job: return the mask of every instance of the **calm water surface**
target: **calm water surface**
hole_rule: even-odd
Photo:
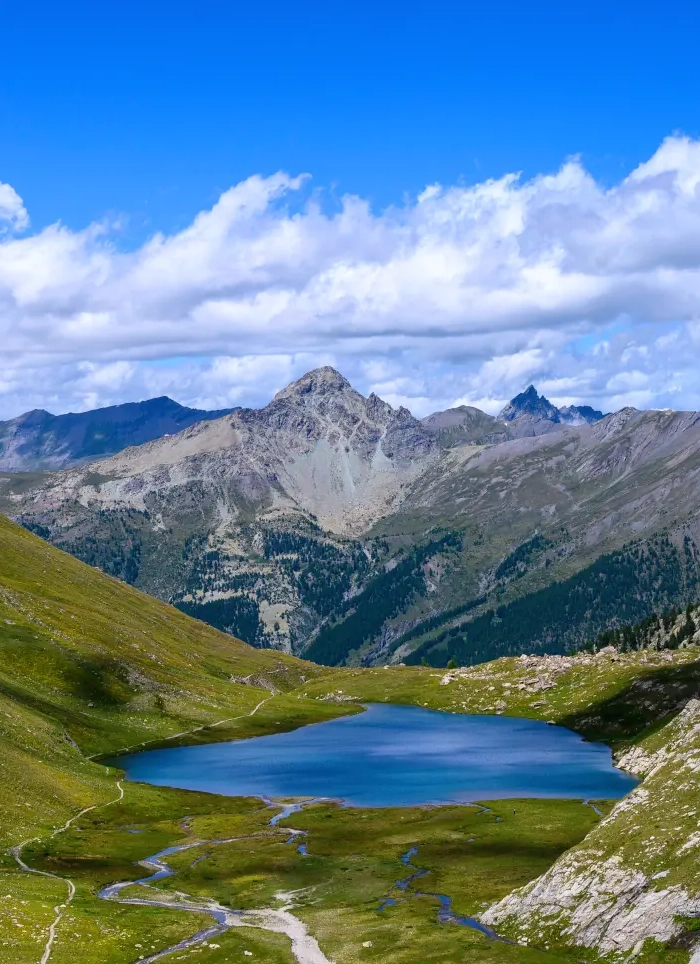
[[[129,780],[234,796],[321,797],[340,799],[350,805],[363,807],[404,806],[512,798],[542,797],[607,799],[618,798],[630,791],[637,781],[613,767],[610,750],[603,745],[587,743],[571,731],[536,721],[506,717],[454,715],[413,707],[373,704],[364,713],[273,735],[232,742],[142,752],[112,760],[112,764],[125,769]]]

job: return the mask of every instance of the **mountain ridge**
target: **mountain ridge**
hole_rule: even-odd
[[[495,444],[515,438],[538,435],[557,430],[567,425],[572,426],[592,424],[605,418],[604,414],[588,405],[557,408],[531,385],[525,391],[517,395],[503,407],[497,416],[492,416],[472,406],[463,405],[432,414],[422,419],[423,424],[438,436],[442,444],[448,447],[463,444]]]
[[[204,411],[182,406],[165,395],[139,402],[130,402],[80,413],[68,413],[56,416],[42,409],[35,409],[9,420],[0,423],[0,471],[35,471],[62,468],[70,464],[110,455],[130,445],[140,444],[168,434],[173,434],[198,421],[218,418],[232,410]]]
[[[540,396],[532,383],[525,391],[515,396],[500,412],[498,418],[503,421],[510,422],[526,418],[530,418],[536,421],[547,421],[553,424],[592,424],[605,418],[603,413],[587,405],[581,406],[570,405],[559,409],[541,394]]]
[[[84,412],[55,415],[43,409],[34,409],[0,423],[0,471],[20,472],[53,470],[106,457],[128,448],[175,434],[197,422],[215,420],[236,411],[255,419],[252,413],[276,409],[280,413],[286,404],[302,404],[305,396],[324,396],[329,399],[342,394],[362,398],[346,378],[330,365],[309,372],[276,393],[271,402],[259,409],[237,407],[211,411],[188,408],[165,396],[110,406]],[[507,405],[497,418],[470,406],[460,406],[430,415],[420,420],[427,430],[440,436],[444,445],[448,435],[452,443],[476,442],[490,444],[524,434],[538,434],[560,424],[589,424],[603,416],[589,406],[569,406],[558,410],[531,386]],[[367,412],[393,411],[390,405],[371,392],[367,399]],[[414,419],[409,410],[401,406],[396,410],[403,419]],[[533,418],[536,408],[540,414]]]
[[[627,543],[651,544],[664,531],[672,537],[662,563],[679,573],[660,591],[632,576],[618,591],[639,601],[626,617],[643,619],[649,607],[681,605],[695,584],[695,556],[686,557],[684,539],[700,540],[697,468],[700,450],[699,413],[640,412],[628,408],[590,423],[568,424],[534,416],[546,429],[536,433],[528,408],[506,423],[466,406],[417,420],[408,410],[357,392],[343,376],[328,366],[308,373],[282,390],[263,409],[240,409],[82,466],[71,467],[40,478],[7,475],[0,480],[0,509],[80,558],[248,641],[301,653],[332,654],[333,661],[398,662],[416,648],[439,661],[444,657],[428,645],[435,629],[416,634],[422,623],[447,628],[483,618],[483,613],[588,571],[599,557],[622,551]],[[551,633],[573,645],[606,628],[617,601],[612,597],[600,619],[580,623],[559,634],[556,621],[531,626],[533,646],[551,647]],[[551,411],[533,389],[535,406]],[[516,430],[505,437],[493,426]],[[399,641],[410,633],[409,651]]]

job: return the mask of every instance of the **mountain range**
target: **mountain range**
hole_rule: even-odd
[[[0,421],[0,471],[29,472],[56,469],[118,453],[126,448],[175,434],[197,422],[214,420],[239,409],[207,411],[186,407],[165,396],[78,413],[68,413],[56,416],[42,409],[35,409],[9,420]],[[604,416],[589,406],[570,406],[558,409],[531,386],[507,405],[497,418],[469,406],[461,406],[433,414],[422,420],[425,427],[449,444],[470,441],[484,442],[544,433],[564,424],[591,424]]]
[[[27,527],[84,560],[258,646],[274,646],[323,663],[476,662],[497,655],[527,651],[565,652],[609,628],[694,599],[700,585],[699,523],[700,413],[624,410],[607,416],[587,407],[557,409],[531,386],[494,417],[466,405],[417,420],[409,411],[360,394],[333,368],[320,368],[289,385],[262,409],[236,409],[219,417],[211,413],[176,434],[153,439],[97,460],[40,475],[5,474],[0,487],[0,508]]]
[[[32,471],[58,468],[115,453],[131,445],[138,445],[169,434],[173,434],[198,421],[219,418],[230,410],[204,411],[185,407],[164,396],[134,403],[128,403],[80,413],[69,413],[57,416],[38,408],[7,421],[0,422],[0,471]]]
[[[570,406],[558,408],[543,396],[539,395],[534,386],[530,385],[526,390],[513,398],[501,411],[498,416],[491,416],[474,407],[463,405],[430,415],[422,420],[423,425],[432,433],[436,434],[441,444],[448,447],[461,444],[493,444],[516,438],[540,435],[557,430],[567,425],[593,424],[604,417],[603,413],[588,406]]]

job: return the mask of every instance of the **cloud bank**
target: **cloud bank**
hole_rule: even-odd
[[[345,196],[338,210],[325,211],[321,195],[308,192],[307,176],[254,176],[230,189],[180,233],[153,236],[135,251],[120,250],[119,224],[100,223],[75,232],[58,223],[32,233],[22,200],[10,185],[0,184],[0,417],[9,417],[34,406],[64,412],[167,392],[185,403],[206,406],[264,403],[281,385],[317,364],[334,363],[361,388],[408,405],[419,415],[461,401],[493,410],[532,380],[559,404],[588,402],[609,410],[629,403],[642,407],[700,407],[696,360],[700,347],[700,142],[678,136],[666,139],[653,156],[616,185],[602,186],[573,158],[556,173],[523,180],[515,174],[469,186],[432,185],[400,206],[376,213],[361,197]]]

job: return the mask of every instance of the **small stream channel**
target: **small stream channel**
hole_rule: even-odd
[[[124,904],[155,907],[209,915],[214,923],[178,943],[147,957],[139,958],[138,964],[151,964],[176,952],[202,944],[236,926],[251,926],[286,934],[292,940],[292,953],[299,964],[332,964],[321,950],[316,940],[307,933],[304,923],[290,913],[288,908],[241,911],[228,908],[213,899],[195,899],[181,893],[158,892],[153,886],[157,881],[176,876],[176,872],[167,862],[168,857],[196,848],[218,846],[261,836],[260,833],[229,838],[193,841],[169,847],[140,861],[140,865],[152,872],[148,876],[132,881],[116,882],[99,890],[98,898]],[[322,802],[317,799],[286,805],[275,803],[267,797],[262,800],[268,806],[281,808],[270,820],[268,826],[276,828],[280,821],[301,810],[308,804]],[[149,897],[122,896],[122,891],[137,886],[162,894],[161,898]],[[294,844],[300,836],[306,836],[306,831],[290,828],[286,844]],[[296,847],[301,854],[306,855],[306,844]],[[205,853],[195,863],[205,858]]]
[[[409,893],[409,889],[414,882],[429,875],[431,870],[424,868],[420,868],[413,863],[413,858],[418,855],[418,847],[414,846],[400,856],[401,862],[412,871],[409,875],[396,881],[389,895],[380,902],[378,909],[380,913],[391,905],[395,906],[401,901],[413,898],[425,897],[437,900],[440,904],[437,914],[438,922],[442,924],[454,924],[476,930],[493,940],[503,940],[496,932],[475,918],[456,914],[452,908],[452,898],[444,894],[417,890]],[[407,896],[393,898],[391,894],[397,891]],[[488,808],[481,808],[480,813],[489,812]],[[470,838],[469,842],[473,842],[474,838]]]
[[[214,899],[192,898],[179,892],[158,891],[152,886],[157,882],[177,875],[166,859],[186,851],[204,847],[208,848],[260,837],[261,833],[226,838],[194,841],[168,847],[140,861],[140,865],[150,871],[148,875],[133,881],[116,882],[103,887],[97,895],[101,899],[129,905],[154,907],[208,915],[213,919],[213,924],[198,931],[174,945],[139,960],[138,964],[152,964],[176,952],[200,945],[236,926],[251,926],[288,934],[292,941],[292,951],[299,964],[332,964],[321,950],[315,939],[308,935],[304,924],[290,913],[288,908],[244,911],[227,908]],[[420,891],[408,892],[415,880],[426,877],[431,871],[414,865],[413,859],[418,853],[418,847],[412,847],[398,858],[411,872],[405,878],[397,879],[388,897],[381,901],[378,911],[413,897],[427,897],[439,901],[437,919],[440,924],[454,924],[475,929],[493,940],[503,940],[493,930],[472,917],[457,915],[452,908],[452,898],[444,894]],[[280,809],[268,822],[269,827],[276,828],[280,823],[309,805],[324,802],[321,797],[290,804],[281,804],[263,796],[266,806]],[[289,834],[284,843],[288,845],[297,844],[297,851],[304,856],[308,856],[306,842],[296,842],[308,832],[294,828],[278,828]],[[123,891],[137,886],[163,895],[159,897],[123,896]],[[209,854],[203,854],[195,860],[193,865],[206,858]],[[403,897],[391,897],[394,892],[402,893]],[[488,812],[486,807],[479,812]]]
[[[609,748],[586,742],[573,732],[537,721],[502,717],[474,717],[443,713],[416,707],[369,704],[363,713],[276,734],[230,742],[154,750],[120,757],[113,764],[126,769],[127,779],[158,785],[237,796],[256,796],[279,811],[268,821],[271,829],[308,805],[332,798],[354,807],[473,805],[480,799],[517,799],[535,797],[578,798],[603,816],[591,799],[617,799],[629,791],[637,781],[614,768]],[[100,892],[101,899],[208,914],[213,924],[172,947],[141,960],[147,964],[202,942],[235,926],[254,926],[289,935],[297,964],[330,964],[315,940],[308,935],[304,924],[290,912],[291,904],[278,909],[236,911],[209,900],[155,890],[150,897],[126,896],[125,888],[152,888],[157,881],[175,875],[166,858],[184,850],[228,844],[232,840],[195,841],[168,848],[140,863],[152,873],[138,880],[111,884]],[[450,896],[421,890],[413,886],[430,872],[413,862],[419,851],[413,847],[399,857],[409,873],[397,881],[377,908],[379,913],[397,902],[425,896],[438,902],[437,922],[471,928],[496,941],[502,938],[475,918],[455,914]],[[278,827],[302,857],[309,857],[305,831]],[[277,804],[271,798],[305,798],[305,803]]]

